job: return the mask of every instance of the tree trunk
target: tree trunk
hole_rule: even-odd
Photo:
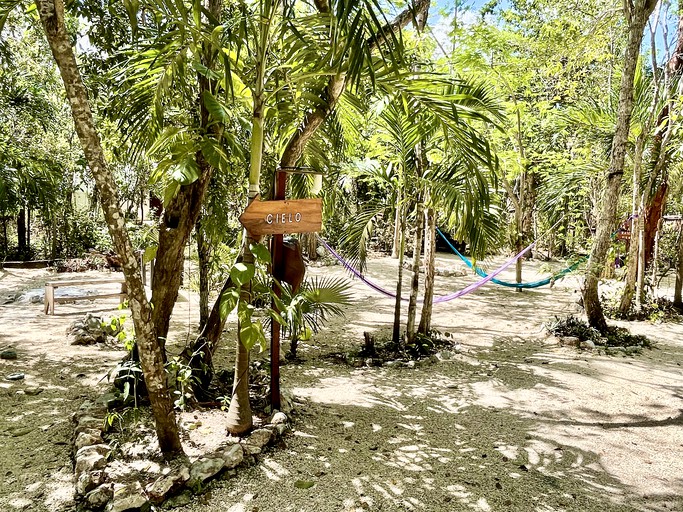
[[[152,284],[152,300],[154,307],[152,319],[163,348],[168,333],[170,318],[178,296],[178,291],[181,285],[184,261],[184,250],[191,234],[200,216],[202,207],[214,170],[200,150],[196,155],[196,160],[201,172],[199,178],[191,184],[182,187],[165,208],[160,222],[158,245]],[[203,92],[211,92],[215,84],[202,73],[197,73],[198,86],[197,107],[199,115],[200,128],[204,130],[217,139],[221,138],[221,130],[217,123],[210,124],[209,113],[203,100]],[[201,63],[209,69],[213,69],[217,50],[209,43],[204,43]],[[221,20],[222,0],[206,0],[206,8],[216,20]]]
[[[391,257],[395,259],[399,257],[399,252],[401,247],[401,243],[403,234],[403,221],[401,213],[401,209],[400,205],[402,200],[400,188],[397,192],[397,200],[395,216],[393,241]]]
[[[394,310],[394,317],[392,335],[392,341],[396,346],[400,346],[400,341],[402,298],[403,268],[405,257],[405,222],[400,222],[403,229],[399,232],[398,255],[398,270],[396,290],[396,296]],[[401,212],[403,210],[403,206],[399,203],[397,212]]]
[[[645,249],[645,265],[648,269],[652,260],[655,243],[660,221],[665,211],[668,188],[666,180],[657,189],[654,195],[649,199],[649,203],[645,211],[644,239]]]
[[[417,307],[417,301],[419,289],[419,277],[421,254],[422,244],[422,240],[424,229],[424,216],[423,203],[420,197],[418,196],[416,208],[416,226],[415,241],[413,255],[411,287],[411,291],[408,308],[406,332],[407,341],[409,344],[414,342],[416,331],[415,327]]]
[[[640,195],[640,182],[642,175],[642,167],[645,138],[645,134],[640,134],[636,141],[634,157],[633,172],[632,216],[630,226],[630,236],[629,251],[627,259],[627,273],[624,287],[620,301],[619,312],[621,316],[626,316],[631,308],[636,287],[638,271],[638,262],[639,238],[637,235],[643,215],[638,215],[639,207],[638,203]]]
[[[172,401],[167,387],[161,348],[152,321],[152,308],[146,296],[137,259],[125,227],[125,220],[119,202],[116,185],[105,158],[88,101],[86,90],[79,72],[64,21],[64,5],[62,0],[39,0],[38,4],[40,17],[50,48],[59,68],[63,80],[78,136],[91,172],[98,188],[101,204],[110,234],[117,252],[120,257],[128,291],[129,305],[131,310],[144,378],[148,392],[161,451],[166,456],[175,456],[183,453],[178,432]]]
[[[679,227],[678,250],[678,257],[676,275],[673,306],[683,310],[683,299],[682,295],[683,285],[683,221]]]
[[[639,312],[642,307],[642,303],[644,299],[644,293],[645,271],[646,269],[645,262],[644,223],[642,220],[638,225],[638,259],[637,270],[636,297],[636,308]],[[641,205],[644,204],[644,199]]]
[[[425,244],[425,270],[424,299],[418,331],[420,334],[427,335],[431,329],[431,322],[433,307],[434,286],[435,272],[435,257],[436,249],[435,245],[436,239],[436,217],[434,207],[428,207],[426,213]]]
[[[209,317],[209,270],[211,254],[211,249],[202,226],[201,218],[196,224],[195,230],[197,239],[197,247],[199,270],[199,311],[200,315],[199,322],[199,328],[200,332],[204,329]]]
[[[620,188],[624,170],[624,161],[630,126],[630,121],[634,99],[633,92],[634,78],[645,25],[656,4],[656,0],[636,0],[633,6],[624,1],[624,6],[628,29],[628,39],[624,59],[624,69],[620,86],[618,112],[609,165],[596,231],[587,267],[583,290],[583,300],[589,324],[603,333],[607,332],[608,328],[598,294],[598,282],[603,269],[610,244],[610,236],[616,221],[616,216],[620,193]]]
[[[671,137],[673,127],[670,122],[670,111],[675,98],[675,91],[672,95],[668,90],[667,101],[660,111],[655,125],[657,128],[653,140],[653,145],[651,153],[652,169],[651,183],[654,184],[656,179],[660,181],[660,185],[650,199],[646,210],[645,233],[644,237],[645,243],[645,256],[646,264],[649,264],[652,253],[656,231],[665,210],[666,197],[668,189],[668,174],[670,158],[667,152],[667,147]],[[677,44],[667,64],[666,74],[670,77],[679,77],[683,72],[683,13],[681,13],[678,20],[677,31]],[[676,89],[680,94],[680,84]],[[665,86],[672,87],[667,82]],[[676,83],[675,79],[670,82]]]
[[[22,207],[19,211],[17,218],[17,228],[18,250],[19,259],[24,259],[27,251],[27,236],[26,213],[26,209]]]

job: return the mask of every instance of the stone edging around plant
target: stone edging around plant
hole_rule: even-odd
[[[251,432],[248,437],[241,439],[221,450],[204,455],[193,462],[186,460],[164,468],[158,478],[144,487],[138,482],[125,484],[114,482],[106,471],[112,449],[104,440],[103,433],[107,411],[106,407],[90,405],[75,412],[72,418],[76,425],[73,440],[76,495],[80,505],[79,510],[103,510],[113,512],[148,510],[152,504],[158,505],[171,498],[177,501],[176,506],[189,503],[189,496],[201,490],[205,483],[226,472],[234,474],[236,468],[255,464],[258,456],[268,445],[276,443],[289,430],[289,419],[284,412],[275,412],[266,425]]]

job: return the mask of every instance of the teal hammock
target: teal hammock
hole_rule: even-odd
[[[500,280],[496,278],[490,279],[494,283],[503,286],[513,288],[528,289],[541,287],[552,283],[556,280],[563,277],[575,270],[582,263],[588,258],[584,256],[574,264],[560,271],[545,279],[527,283],[516,283]],[[474,270],[480,277],[487,277],[487,273],[474,265],[470,260],[460,253],[440,230],[437,227],[436,230],[452,250],[469,268]]]

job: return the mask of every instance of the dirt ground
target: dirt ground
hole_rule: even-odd
[[[354,301],[343,318],[336,319],[300,349],[302,361],[282,367],[283,384],[299,401],[293,432],[284,446],[264,454],[259,464],[210,486],[205,493],[177,510],[237,512],[395,510],[450,511],[683,511],[683,394],[683,327],[679,324],[619,323],[656,341],[656,348],[632,357],[611,357],[564,347],[546,333],[543,325],[557,315],[579,314],[579,277],[569,276],[553,286],[520,292],[490,284],[463,298],[434,306],[434,328],[452,334],[461,349],[450,359],[418,363],[414,368],[398,365],[375,368],[354,368],[336,363],[327,355],[360,346],[365,330],[381,339],[388,334],[393,315],[393,302],[353,280]],[[95,399],[107,385],[106,374],[124,353],[112,348],[67,345],[65,331],[69,324],[89,311],[116,315],[116,299],[56,305],[56,316],[45,316],[42,303],[5,302],[7,298],[29,289],[41,288],[51,275],[46,270],[0,270],[0,348],[15,347],[18,359],[0,361],[0,510],[61,511],[74,509],[71,453],[72,415],[86,399]],[[198,303],[188,291],[189,301],[178,302],[173,319],[173,339],[177,346],[193,335]],[[383,258],[371,260],[368,276],[391,290],[397,270],[395,260]],[[459,290],[477,277],[437,277],[437,296]],[[234,326],[230,326],[219,358],[232,362],[234,350]],[[453,257],[440,255],[436,266],[445,269],[463,268]],[[340,266],[311,268],[309,274],[344,275]],[[538,279],[541,264],[534,262],[525,265],[525,280]],[[217,422],[197,430],[214,437],[225,436]],[[7,375],[23,372],[23,380],[9,381]]]

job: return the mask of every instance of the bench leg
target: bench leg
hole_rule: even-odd
[[[54,315],[54,287],[45,285],[45,289],[44,304],[45,314],[49,314]]]

